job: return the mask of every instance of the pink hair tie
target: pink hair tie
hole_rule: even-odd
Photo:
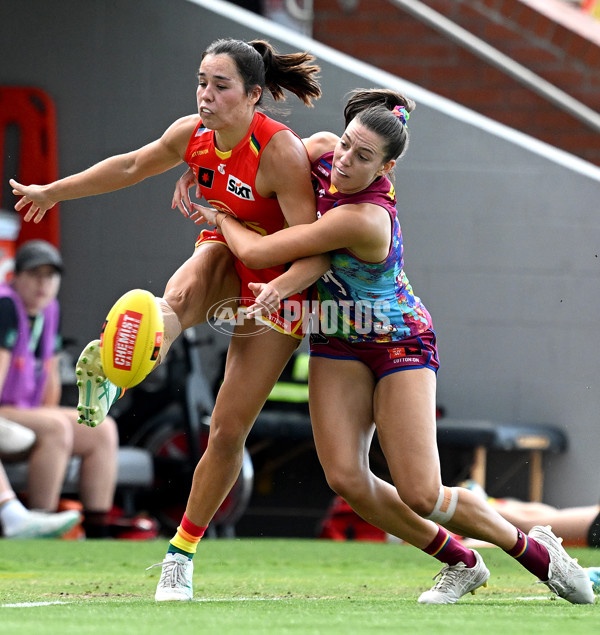
[[[394,107],[393,111],[392,111],[394,115],[400,119],[402,123],[406,128],[407,122],[410,116],[410,114],[404,106],[399,106]]]

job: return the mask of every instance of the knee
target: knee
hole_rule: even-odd
[[[242,452],[251,424],[251,423],[236,415],[220,416],[215,416],[214,413],[210,424],[209,447],[213,452],[217,452],[225,457]]]
[[[426,518],[434,511],[439,495],[439,487],[424,487],[415,486],[408,489],[400,494],[403,501],[410,509],[420,516]]]
[[[51,448],[52,452],[69,455],[73,452],[74,438],[74,432],[70,420],[66,417],[57,412],[43,416],[45,425],[36,428],[37,445],[40,447]]]
[[[159,299],[166,327],[170,317],[172,317],[181,323],[181,317],[185,312],[186,308],[189,306],[192,289],[188,286],[183,286],[177,285],[166,290],[162,298]]]
[[[361,498],[365,487],[369,480],[367,476],[362,471],[355,469],[350,470],[345,465],[329,465],[325,470],[325,475],[327,483],[332,490],[348,502]]]
[[[458,488],[452,488],[441,485],[436,489],[434,488],[425,489],[410,495],[405,502],[414,512],[423,517],[439,524],[444,525],[450,522],[455,513],[458,502]]]
[[[235,288],[239,290],[239,279],[233,264],[233,256],[229,250],[220,245],[205,245],[201,249],[197,249],[194,253],[171,278],[168,282],[162,299],[171,309],[177,318],[183,330],[207,319],[206,313],[215,299],[219,299],[218,294],[213,298],[215,288],[224,291],[232,290],[230,280],[234,279],[237,284]]]

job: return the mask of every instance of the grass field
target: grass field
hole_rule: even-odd
[[[358,542],[339,543],[315,540],[264,539],[204,540],[195,559],[194,601],[190,603],[154,603],[153,596],[161,569],[144,569],[162,559],[168,541],[20,541],[0,540],[0,634],[43,634],[100,633],[176,635],[180,633],[215,634],[333,634],[392,633],[484,635],[598,633],[600,606],[574,606],[562,600],[551,600],[551,592],[496,547],[479,549],[492,573],[489,586],[451,606],[426,606],[417,604],[418,595],[432,584],[431,579],[440,568],[437,562],[409,546]],[[585,566],[600,565],[598,551],[575,549],[569,551]]]

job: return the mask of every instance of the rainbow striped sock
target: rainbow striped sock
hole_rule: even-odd
[[[194,524],[188,519],[185,512],[180,525],[177,529],[175,536],[171,539],[169,544],[168,553],[181,553],[192,559],[197,550],[197,546],[206,531],[207,526],[202,527]]]
[[[459,541],[454,538],[443,528],[439,526],[437,535],[431,543],[422,550],[442,562],[449,565],[454,565],[460,562],[464,562],[467,567],[473,567],[476,562],[474,553],[469,549],[463,546]]]

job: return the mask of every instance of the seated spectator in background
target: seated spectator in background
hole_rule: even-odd
[[[16,539],[58,537],[65,533],[80,521],[80,514],[76,511],[66,511],[55,514],[28,510],[18,499],[9,482],[3,466],[0,461],[0,529],[4,538],[12,538]],[[27,428],[7,420],[0,418],[0,455],[19,455],[29,450],[35,441],[35,434]]]
[[[17,423],[0,416],[0,458],[9,458],[21,455],[31,449],[35,442],[36,438],[35,433],[31,430]]]
[[[113,505],[117,471],[118,432],[115,421],[109,417],[96,429],[78,424],[78,409],[60,405],[61,389],[58,361],[60,347],[58,294],[63,267],[62,258],[54,246],[43,240],[33,240],[22,245],[15,255],[15,272],[10,284],[0,285],[0,415],[33,430],[36,439],[28,455],[29,463],[27,501],[29,508],[49,512],[56,511],[69,459],[75,455],[81,458],[79,493],[84,512],[83,526],[87,537],[105,537],[109,535],[109,513]]]
[[[538,502],[531,502],[508,498],[504,499],[489,497],[483,488],[474,481],[468,480],[460,485],[475,492],[493,506],[499,514],[511,523],[516,524],[525,531],[536,525],[550,525],[555,532],[562,537],[565,545],[600,548],[600,505],[594,505],[578,507],[560,508]],[[587,571],[595,593],[600,593],[600,567],[588,567]]]
[[[526,532],[535,525],[551,525],[554,531],[563,538],[564,543],[573,546],[579,546],[600,547],[600,505],[594,505],[578,507],[558,508],[544,503],[523,501],[510,498],[490,498],[483,488],[474,481],[469,480],[461,483],[461,486],[467,488],[492,504],[498,513],[511,523],[516,524]]]

